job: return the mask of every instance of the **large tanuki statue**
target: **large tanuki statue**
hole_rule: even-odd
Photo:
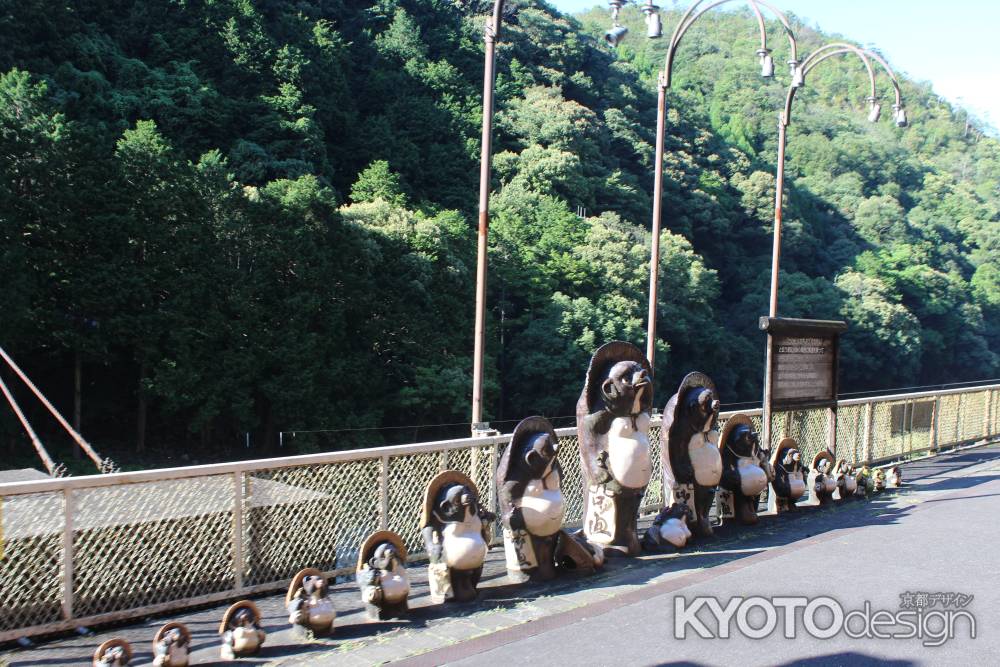
[[[697,536],[705,537],[713,535],[709,514],[722,473],[722,459],[718,448],[719,434],[716,428],[720,403],[712,380],[702,373],[694,372],[687,375],[664,409],[662,432],[666,433],[666,445],[661,452],[661,461],[664,489],[672,492],[671,503],[686,503],[690,509],[689,520],[692,532]]]
[[[604,560],[600,547],[582,544],[562,529],[565,513],[565,505],[561,487],[561,468],[557,458],[558,439],[550,422],[541,416],[525,418],[517,426],[500,460],[496,474],[499,504],[504,533],[506,563],[509,579],[518,583],[531,579],[541,581],[552,579],[559,569],[592,570]]]
[[[421,527],[429,559],[428,574],[431,597],[436,603],[450,600],[461,602],[474,600],[477,596],[477,587],[481,576],[490,538],[489,525],[496,517],[481,507],[478,492],[473,482],[461,472],[450,470],[438,474],[426,487]]]
[[[652,400],[651,369],[648,361],[638,348],[628,343],[618,341],[604,344],[594,353],[587,372],[585,384],[576,409],[577,425],[586,501],[584,532],[588,540],[603,547],[606,555],[638,555],[641,549],[636,526],[640,502],[652,472],[648,434]]]
[[[757,510],[761,493],[766,489],[769,480],[767,470],[767,456],[760,448],[758,435],[754,430],[750,418],[742,414],[736,414],[728,420],[722,430],[720,438],[723,469],[720,484],[722,490],[719,495],[719,515],[722,520],[732,516],[742,525],[754,525],[758,521]]]

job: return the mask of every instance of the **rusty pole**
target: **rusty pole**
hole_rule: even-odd
[[[893,86],[895,97],[894,111],[896,124],[902,127],[906,124],[899,85],[894,73],[884,59],[876,53],[847,43],[838,42],[825,45],[812,53],[801,64],[800,81],[789,86],[783,111],[779,115],[778,156],[777,160],[772,259],[769,304],[769,317],[777,317],[780,259],[786,137],[787,127],[791,119],[792,103],[798,86],[804,85],[805,75],[821,62],[831,57],[851,53],[857,55],[864,65],[869,76],[870,94],[868,99],[876,103],[876,79],[869,57],[873,58],[883,67]],[[767,337],[762,416],[762,443],[770,448],[771,442],[771,403],[773,380],[771,370],[773,353],[771,333]],[[836,425],[836,416],[834,413],[831,428],[833,434],[829,440],[835,443]]]
[[[778,276],[781,242],[781,229],[786,133],[788,118],[782,112],[779,116],[778,129],[778,164],[776,176],[776,183],[771,284],[769,306],[769,317],[777,317],[777,302]],[[762,436],[761,441],[764,447],[771,449],[771,412],[772,375],[771,371],[773,351],[772,336],[769,332],[767,336],[763,403],[762,414]]]
[[[654,173],[653,211],[651,229],[652,238],[650,264],[650,281],[647,328],[647,358],[652,368],[655,368],[656,316],[658,297],[660,238],[662,217],[664,140],[666,121],[666,104],[665,93],[671,84],[673,61],[681,39],[689,27],[708,11],[734,0],[717,0],[695,12],[706,0],[696,0],[685,12],[673,33],[658,82],[657,132]],[[758,53],[767,54],[766,27],[759,5],[763,6],[772,12],[782,24],[790,43],[791,64],[797,65],[797,45],[788,20],[781,12],[764,0],[747,0],[757,19],[761,45]]]
[[[471,426],[473,434],[489,429],[482,421],[483,393],[483,361],[485,342],[485,311],[489,217],[489,203],[491,172],[492,130],[494,107],[495,60],[495,46],[499,37],[504,0],[496,0],[492,20],[486,25],[484,33],[485,51],[481,156],[476,284],[475,331],[473,369],[473,388]]]

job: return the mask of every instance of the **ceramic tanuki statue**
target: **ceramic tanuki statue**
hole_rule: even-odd
[[[802,504],[808,506],[826,505],[832,502],[833,495],[837,488],[837,483],[834,474],[835,460],[831,453],[824,449],[817,453],[813,460],[808,476],[807,485],[810,494],[808,500]]]
[[[660,511],[644,535],[642,543],[643,548],[649,551],[660,551],[671,548],[680,549],[686,545],[692,534],[688,526],[689,507],[683,503],[675,503]]]
[[[874,469],[864,466],[858,474],[858,495],[862,495],[867,496],[876,493],[882,492],[886,487],[887,482],[885,470],[878,468]]]
[[[481,507],[477,490],[471,479],[457,471],[449,470],[441,473],[428,484],[425,493],[422,521],[422,533],[429,558],[428,575],[432,600],[439,602],[450,600],[461,602],[473,601],[477,596],[477,586],[481,576],[490,538],[489,525],[496,517]]]
[[[769,509],[776,513],[794,510],[796,501],[804,495],[806,490],[806,485],[803,474],[800,454],[797,443],[793,438],[784,438],[775,449],[771,459],[775,473],[771,491],[769,495]]]
[[[890,469],[886,477],[886,488],[900,488],[903,483],[902,474],[899,466],[895,466]]]
[[[505,450],[499,462],[496,477],[501,518],[503,524],[506,562],[509,579],[516,583],[531,580],[543,581],[552,579],[560,568],[579,570],[591,570],[603,563],[603,550],[597,545],[583,544],[561,529],[565,516],[563,495],[561,489],[561,468],[557,459],[558,439],[550,422],[538,416],[523,419],[514,430],[510,444]]]
[[[123,667],[129,664],[132,656],[132,651],[128,642],[121,638],[112,638],[102,643],[96,650],[93,656],[93,667]]]
[[[336,614],[333,602],[329,595],[327,578],[318,570],[311,567],[298,572],[292,580],[286,595],[286,608],[289,613],[289,621],[298,635],[303,637],[328,635],[333,632]]]
[[[844,459],[840,459],[835,466],[833,474],[835,478],[837,487],[833,497],[836,500],[844,500],[852,498],[856,493],[858,484],[852,466]]]
[[[585,384],[576,408],[577,427],[585,494],[584,533],[588,541],[601,546],[606,556],[621,555],[639,555],[641,547],[637,531],[637,520],[641,499],[652,473],[648,432],[653,399],[649,362],[638,348],[629,343],[616,341],[605,344],[594,353],[587,371]]]
[[[186,667],[189,663],[189,655],[191,648],[191,633],[184,624],[177,622],[172,622],[164,625],[156,633],[153,640],[154,667]]]
[[[221,656],[223,660],[231,660],[242,657],[256,655],[265,641],[266,633],[261,627],[261,615],[256,605],[251,600],[243,600],[232,605],[225,613],[219,628],[219,633],[222,637]]]
[[[742,525],[754,525],[758,522],[757,511],[761,493],[766,489],[769,480],[765,464],[766,458],[759,446],[759,438],[753,427],[751,419],[744,414],[736,414],[728,420],[722,430],[720,438],[723,470],[720,485],[718,515],[723,519],[734,517]]]
[[[410,590],[410,583],[406,566],[407,550],[400,536],[392,531],[378,531],[367,538],[360,549],[356,571],[356,579],[359,586],[368,617],[373,620],[384,620],[403,617],[408,613],[408,597]]]
[[[720,403],[713,383],[709,377],[699,372],[694,372],[687,375],[664,409],[662,432],[666,434],[666,444],[661,450],[661,465],[664,489],[670,489],[671,503],[685,503],[689,509],[688,519],[692,532],[698,537],[708,537],[713,534],[709,514],[722,473],[722,459],[718,446],[719,434],[716,428]]]

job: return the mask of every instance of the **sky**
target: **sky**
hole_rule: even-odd
[[[793,13],[806,24],[832,34],[838,34],[864,45],[877,47],[897,72],[919,81],[930,81],[936,93],[971,112],[994,128],[1000,128],[1000,0],[801,0],[771,0],[770,4],[786,13]],[[548,0],[562,11],[572,13],[598,6],[608,8],[608,3],[600,0]],[[655,0],[661,7],[685,9],[693,0]],[[675,26],[665,23],[664,32],[669,34]],[[748,3],[732,2],[734,8]]]

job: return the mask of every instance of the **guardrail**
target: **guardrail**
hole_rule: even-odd
[[[153,614],[283,588],[298,570],[311,565],[336,576],[351,573],[359,544],[373,530],[389,528],[399,532],[416,559],[423,550],[418,525],[424,485],[438,472],[451,467],[470,474],[491,511],[498,506],[493,471],[509,435],[505,435],[241,462],[0,484],[0,522],[3,557],[0,561],[0,641]],[[960,445],[1000,434],[1000,385],[844,400],[838,403],[837,456],[859,464],[875,464]],[[786,435],[797,438],[806,461],[827,444],[827,410],[806,410],[773,415],[773,444]],[[582,483],[575,428],[558,429],[568,525],[580,525],[583,509]],[[657,511],[663,501],[660,482],[655,474],[643,500],[643,512]],[[659,460],[660,422],[656,417],[650,434],[653,461]],[[760,429],[761,410],[744,410]],[[722,413],[722,422],[734,413]]]

